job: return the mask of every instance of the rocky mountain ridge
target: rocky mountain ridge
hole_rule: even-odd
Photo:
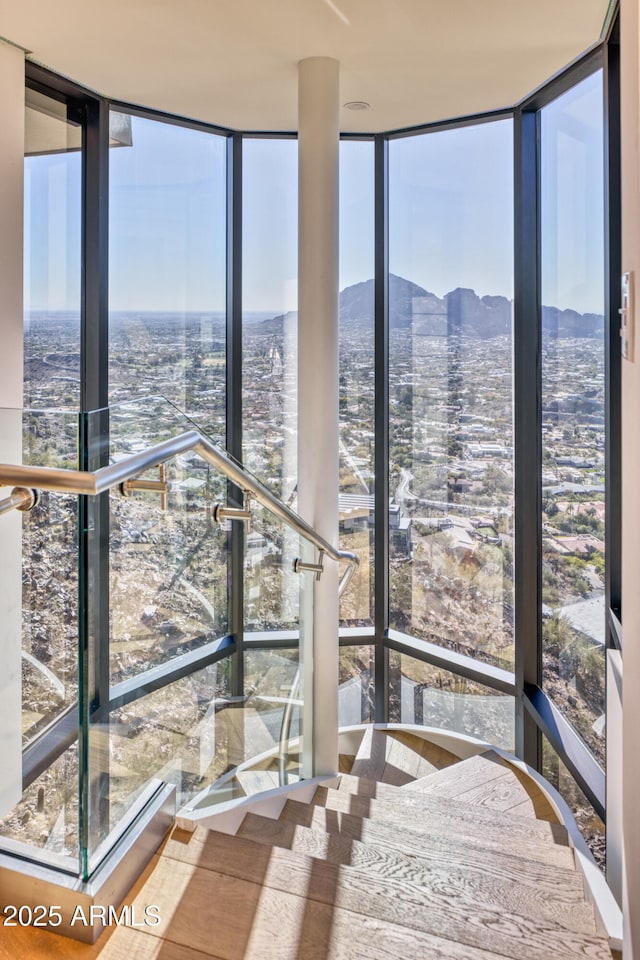
[[[399,330],[412,328],[414,335],[441,336],[458,334],[472,339],[486,339],[510,334],[512,326],[512,301],[502,296],[478,296],[474,290],[467,288],[457,288],[441,298],[409,280],[390,273],[389,279],[390,329]],[[554,338],[601,338],[604,332],[604,316],[596,314],[581,314],[576,311],[542,305],[542,333]],[[374,314],[374,279],[351,285],[341,291],[339,300],[340,324],[372,323]],[[295,321],[296,312],[291,312],[263,321],[260,328],[266,333],[281,333],[284,327]]]

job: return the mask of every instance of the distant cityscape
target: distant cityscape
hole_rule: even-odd
[[[405,279],[390,277],[390,611],[392,628],[513,670],[513,448],[512,305],[506,297],[478,297],[473,290],[458,289],[440,298]],[[542,336],[543,552],[544,671],[549,690],[599,758],[603,751],[604,677],[604,317],[544,307]],[[186,649],[226,626],[226,534],[215,534],[203,554],[202,535],[213,488],[225,488],[200,465],[183,458],[174,468],[174,508],[181,535],[165,536],[163,550],[179,554],[179,560],[142,547],[145,538],[159,539],[158,516],[115,500],[112,525],[112,567],[134,564],[149,572],[139,596],[123,593],[112,623],[114,680],[166,656],[169,649]],[[220,314],[116,313],[110,316],[111,455],[120,456],[157,441],[192,419],[220,445],[225,445],[225,318]],[[342,601],[341,616],[347,626],[369,626],[373,623],[374,409],[373,284],[371,280],[345,289],[340,295],[341,543],[362,555],[361,571]],[[296,484],[296,316],[247,315],[243,332],[243,412],[245,465],[295,508]],[[79,386],[79,327],[77,314],[32,312],[25,324],[25,407],[37,412],[25,418],[25,455],[35,461],[70,467],[75,456]],[[247,544],[245,607],[247,629],[263,630],[295,624],[298,605],[294,588],[279,568],[291,547],[276,523],[259,516]],[[57,675],[72,676],[76,653],[67,626],[56,625],[26,589],[25,598],[25,651]],[[408,702],[426,705],[433,680],[402,657],[403,683],[412,685],[411,699],[397,693],[397,719],[407,719]],[[32,735],[60,705],[44,703],[36,666],[26,664],[34,692]],[[340,678],[344,685],[361,675],[366,706],[370,671],[345,655]],[[194,589],[210,607],[204,632],[193,610]],[[454,690],[454,675],[438,678],[441,691]],[[35,552],[54,548],[34,539]],[[192,586],[175,599],[178,582]],[[52,409],[69,411],[64,418],[43,411]],[[154,629],[171,620],[173,630]]]

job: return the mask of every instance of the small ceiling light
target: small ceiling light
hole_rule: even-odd
[[[359,101],[350,101],[345,103],[344,107],[351,110],[366,110],[370,108],[370,103],[363,101]]]

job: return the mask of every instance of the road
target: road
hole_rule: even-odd
[[[396,502],[403,506],[405,502],[410,500],[419,502],[420,504],[446,513],[451,512],[459,514],[476,515],[492,515],[497,516],[512,513],[511,508],[477,504],[473,505],[421,498],[411,492],[410,485],[414,478],[410,471],[402,468],[400,480],[396,488],[395,495]]]

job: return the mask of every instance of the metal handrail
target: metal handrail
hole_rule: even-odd
[[[190,451],[194,451],[240,488],[250,493],[251,497],[336,562],[346,562],[347,568],[339,581],[339,593],[344,590],[359,564],[359,557],[354,553],[340,550],[326,540],[311,526],[225,453],[217,448],[197,430],[191,430],[94,471],[69,470],[45,467],[0,464],[0,486],[12,486],[79,495],[96,496],[135,478],[149,469]]]

